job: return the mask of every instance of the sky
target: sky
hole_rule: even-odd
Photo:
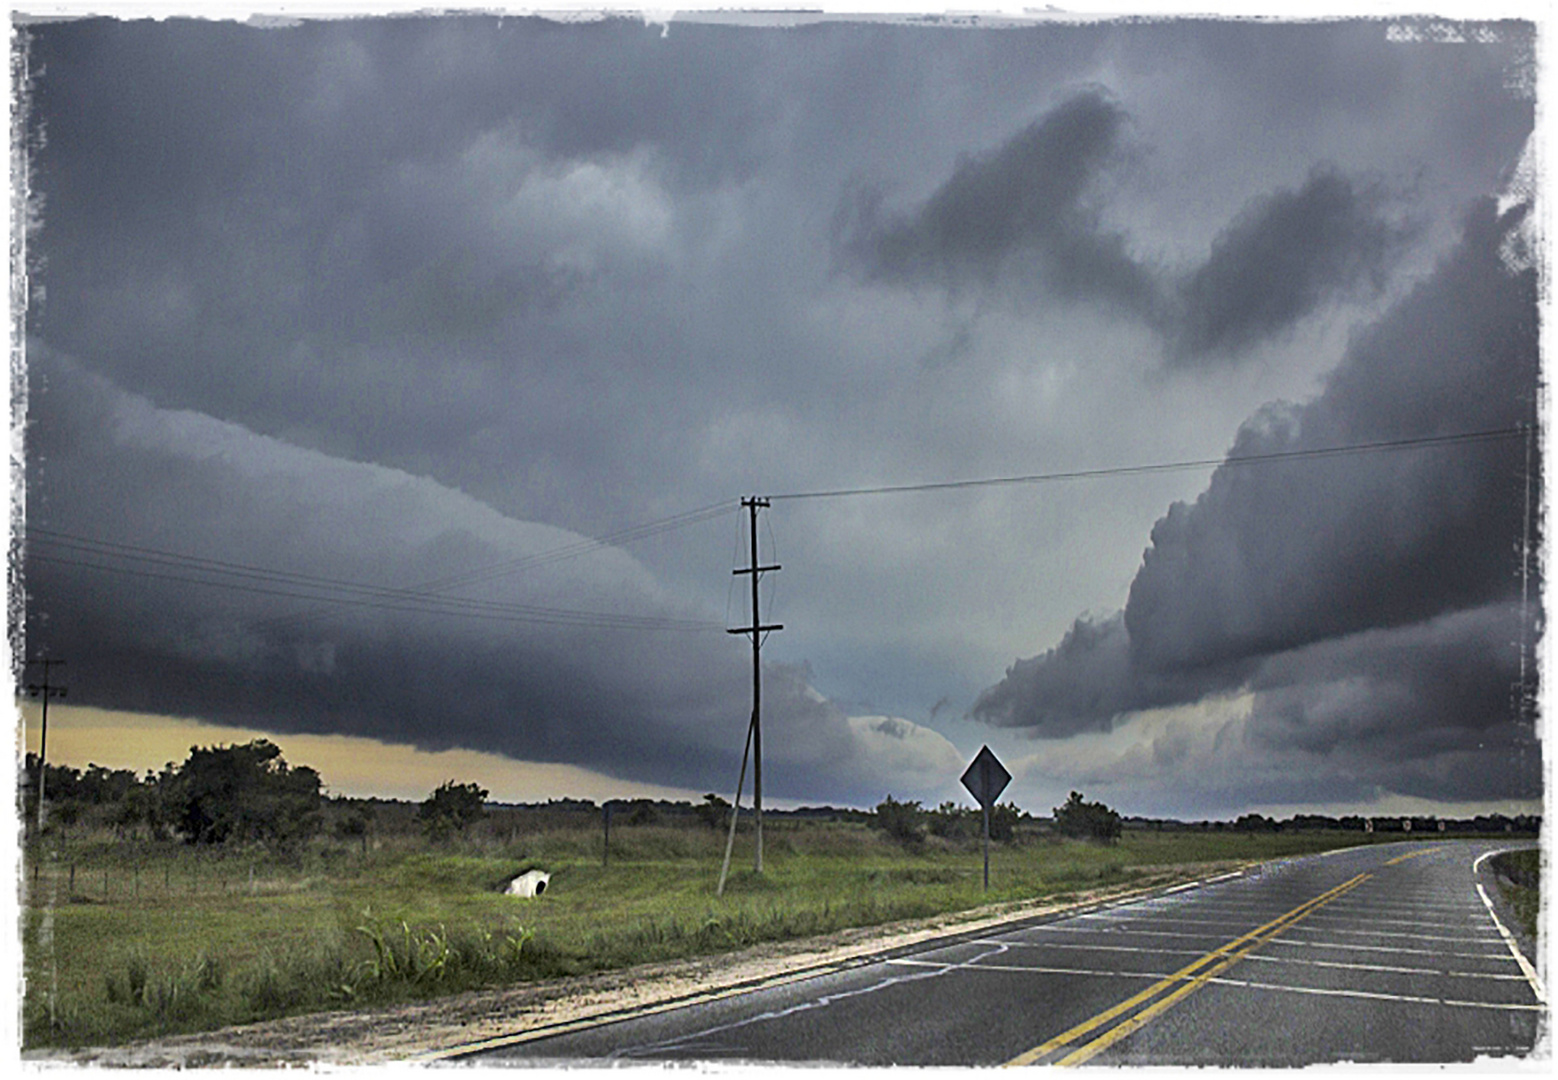
[[[765,801],[780,805],[969,800],[957,777],[986,743],[1015,775],[1005,797],[1043,814],[1077,788],[1129,814],[1199,819],[1265,812],[1525,812],[1541,806],[1542,472],[1536,32],[1529,21],[1093,21],[944,25],[889,20],[547,19],[478,15],[258,23],[90,18],[26,27],[27,277],[14,434],[25,460],[13,530],[13,621],[27,654],[65,658],[72,762],[158,768],[183,746],[270,736],[339,792],[398,794],[456,769],[491,770],[507,798],[733,792],[752,703],[749,582],[746,495],[770,499],[758,518],[764,623],[762,721]]]

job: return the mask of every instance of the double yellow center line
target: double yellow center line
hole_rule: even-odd
[[[1150,1022],[1277,934],[1369,879],[1373,875],[1365,872],[1309,900],[1282,915],[1222,945],[1146,989],[1007,1062],[1008,1067],[1043,1063],[1067,1066],[1080,1065]],[[1090,1034],[1094,1037],[1065,1054],[1067,1048]]]

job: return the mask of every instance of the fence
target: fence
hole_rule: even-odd
[[[30,906],[41,907],[64,903],[131,903],[200,896],[257,895],[294,889],[302,873],[285,874],[275,864],[262,865],[257,861],[172,856],[131,862],[48,858],[27,860],[25,900]]]

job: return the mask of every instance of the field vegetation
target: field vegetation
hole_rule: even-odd
[[[1526,937],[1539,950],[1539,920],[1541,904],[1541,850],[1532,848],[1498,854],[1491,861],[1498,878],[1498,886]]]
[[[1103,838],[1075,838],[1009,805],[993,816],[1002,831],[991,852],[991,889],[982,890],[981,815],[949,804],[931,810],[889,799],[874,812],[824,809],[767,816],[764,875],[751,872],[751,816],[742,816],[733,871],[722,897],[716,891],[729,805],[711,794],[702,805],[636,802],[601,807],[573,800],[526,806],[494,806],[475,785],[446,784],[422,803],[307,797],[312,771],[289,768],[262,746],[244,759],[272,779],[255,783],[201,758],[198,778],[167,769],[156,784],[98,784],[102,798],[72,797],[71,777],[49,775],[47,791],[65,807],[24,849],[24,1047],[105,1045],[304,1012],[392,1003],[466,990],[607,970],[1006,902],[1073,896],[1103,886],[1150,885],[1219,866],[1399,837],[1330,825],[1300,828],[1133,822]],[[532,867],[552,873],[549,889],[534,900],[503,895],[505,883]],[[194,815],[181,800],[199,797],[206,810]],[[278,806],[285,823],[264,820]]]

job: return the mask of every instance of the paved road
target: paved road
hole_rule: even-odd
[[[850,1063],[864,1065],[1179,1064],[1294,1065],[1348,1061],[1452,1062],[1531,1052],[1546,1024],[1545,989],[1500,930],[1478,891],[1474,865],[1494,844],[1454,841],[1392,844],[1269,863],[1248,874],[1069,917],[1015,924],[769,989],[486,1051],[490,1055],[536,1062],[592,1059]]]

